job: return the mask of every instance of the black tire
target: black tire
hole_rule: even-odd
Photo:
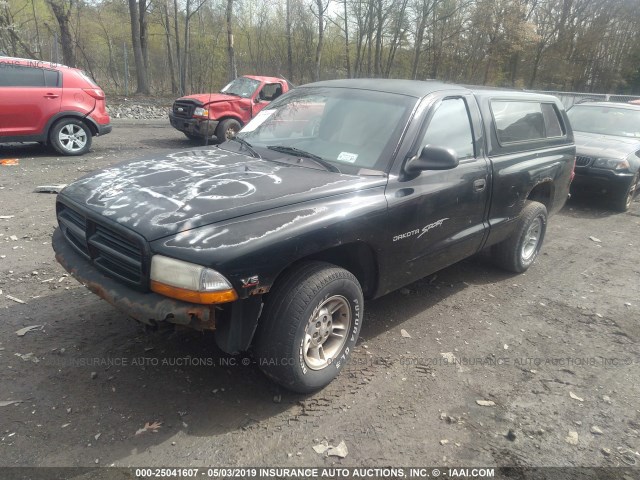
[[[527,201],[512,235],[500,243],[492,246],[492,254],[494,261],[499,267],[512,272],[521,273],[527,270],[533,263],[537,257],[544,240],[547,223],[547,211],[545,206],[541,203],[533,201]]]
[[[621,212],[625,212],[629,210],[636,194],[638,189],[639,178],[639,174],[637,171],[636,173],[625,190],[622,192],[617,194],[612,200],[612,207],[617,211]]]
[[[58,153],[67,156],[76,156],[81,155],[89,151],[92,141],[92,133],[89,127],[81,120],[73,118],[64,118],[54,124],[49,133],[49,142]]]
[[[228,119],[221,121],[216,130],[216,136],[219,141],[223,142],[232,138],[239,132],[242,126],[237,120],[231,119]]]
[[[360,285],[354,275],[339,267],[323,262],[307,262],[294,267],[279,280],[268,295],[257,332],[254,351],[262,371],[275,382],[292,391],[306,393],[325,387],[338,375],[352,352],[359,335],[363,313],[363,295]],[[324,359],[319,352],[325,352]],[[328,312],[335,308],[335,313]]]

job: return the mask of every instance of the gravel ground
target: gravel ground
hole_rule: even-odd
[[[192,146],[182,135],[161,122],[116,122],[112,134],[95,139],[92,151],[80,158],[59,158],[38,146],[0,146],[0,158],[19,158],[18,166],[0,166],[0,449],[0,466],[172,465],[177,466],[383,466],[396,465],[485,466],[625,466],[640,461],[639,374],[640,201],[626,214],[615,214],[586,199],[573,200],[551,220],[541,257],[525,275],[511,275],[494,268],[482,254],[365,305],[364,328],[353,360],[339,378],[321,392],[305,396],[288,393],[271,384],[252,363],[220,354],[210,334],[179,330],[146,331],[68,277],[54,260],[49,240],[55,225],[54,194],[33,193],[35,186],[68,183],[92,170],[145,153],[166,152]],[[349,452],[345,459],[317,454],[312,447],[325,440],[333,446],[344,440]],[[37,324],[37,328],[20,337],[15,331]]]

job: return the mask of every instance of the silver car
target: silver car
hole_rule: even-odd
[[[576,175],[572,185],[572,190],[588,190],[606,194],[612,207],[619,211],[625,211],[629,209],[638,190],[640,162],[640,106],[620,103],[593,102],[574,105],[567,113],[574,131],[577,154],[575,171]]]

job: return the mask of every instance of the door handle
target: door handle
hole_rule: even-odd
[[[478,179],[473,182],[473,187],[474,191],[479,192],[483,191],[485,189],[486,185],[486,180],[484,179]]]
[[[48,93],[43,96],[46,98],[54,99],[59,98],[59,96],[58,94]]]

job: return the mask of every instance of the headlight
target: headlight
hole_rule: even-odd
[[[152,291],[170,297],[198,304],[207,304],[224,303],[234,301],[238,298],[236,293],[227,279],[217,271],[198,265],[159,255],[153,255],[151,263],[150,277]]]
[[[609,169],[616,170],[621,170],[629,168],[629,162],[626,160],[615,159],[605,158],[597,158],[594,163],[592,167]]]
[[[194,111],[194,116],[208,117],[209,113],[208,109],[201,107],[197,107]]]

